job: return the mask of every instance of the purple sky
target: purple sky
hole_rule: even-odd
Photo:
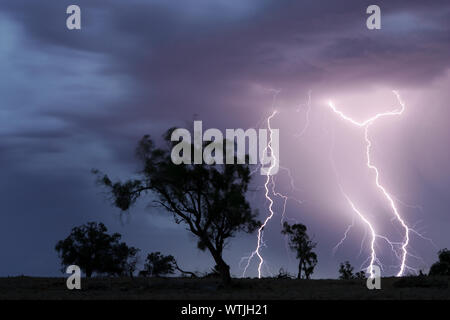
[[[350,260],[358,269],[369,253],[367,240],[361,244],[366,229],[358,219],[346,240],[333,256],[333,249],[354,217],[340,191],[333,165],[346,192],[376,222],[380,232],[400,242],[402,234],[383,198],[374,186],[374,176],[365,165],[364,132],[339,119],[326,105],[329,99],[347,113],[362,121],[377,112],[392,110],[398,105],[391,91],[398,90],[406,106],[404,115],[378,121],[370,130],[373,147],[373,159],[380,171],[382,184],[394,195],[401,213],[408,223],[435,243],[412,235],[410,250],[416,257],[408,257],[408,266],[426,269],[435,261],[438,248],[450,247],[450,154],[448,145],[450,113],[450,3],[446,1],[255,1],[220,0],[154,1],[134,0],[101,2],[76,0],[82,11],[82,31],[70,31],[65,28],[66,8],[75,1],[31,1],[15,0],[0,3],[0,72],[0,154],[1,174],[0,275],[60,275],[54,244],[67,235],[72,227],[90,221],[103,221],[111,232],[120,232],[126,242],[142,249],[143,253],[158,251],[174,255],[184,269],[206,271],[214,264],[209,255],[197,250],[194,238],[160,209],[146,207],[149,201],[142,201],[126,217],[111,206],[95,183],[90,170],[97,167],[117,178],[128,178],[139,168],[132,154],[139,138],[147,132],[157,138],[171,126],[186,127],[194,118],[203,121],[204,128],[248,128],[262,125],[272,110],[273,90],[280,90],[275,105],[279,112],[271,125],[280,129],[280,160],[282,166],[290,168],[297,190],[292,190],[285,170],[276,176],[278,190],[304,202],[288,201],[287,216],[305,224],[317,242],[318,264],[314,277],[336,277],[339,261]],[[277,213],[265,231],[266,247],[262,252],[267,262],[264,274],[277,273],[280,267],[296,272],[295,257],[285,249],[285,241],[279,232],[282,201],[276,199],[275,208]],[[241,276],[240,259],[254,249],[257,237],[253,235],[239,235],[227,250],[226,257],[234,275]],[[365,27],[366,9],[371,3],[381,6],[382,29],[371,31]],[[397,261],[381,240],[377,245],[388,276],[398,271]],[[261,190],[248,196],[263,218],[267,215]],[[256,266],[253,262],[247,275],[256,276]],[[254,188],[263,185],[262,177],[255,177]],[[294,137],[306,127],[306,118],[310,121],[302,137]],[[311,110],[305,106],[311,90]]]

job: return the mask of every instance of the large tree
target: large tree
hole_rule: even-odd
[[[430,269],[429,275],[441,275],[450,276],[450,250],[449,250],[445,248],[445,249],[440,250],[438,253],[439,261],[433,264]]]
[[[105,273],[111,275],[122,275],[129,270],[128,262],[137,254],[138,250],[132,247],[128,247],[124,242],[120,242],[121,235],[117,233],[108,235],[106,226],[102,223],[90,222],[74,228],[66,239],[58,241],[55,248],[61,259],[61,264],[65,267],[72,264],[78,265],[88,278],[94,273]]]
[[[167,144],[167,148],[155,148],[154,144],[148,135],[144,136],[138,144],[136,154],[142,165],[142,169],[137,178],[124,181],[113,182],[107,175],[94,170],[100,183],[108,188],[115,206],[123,210],[127,210],[142,196],[152,193],[155,202],[172,215],[176,223],[184,223],[189,231],[198,238],[198,249],[210,251],[225,284],[229,284],[231,280],[229,267],[223,258],[223,251],[231,238],[241,231],[252,233],[260,224],[256,219],[257,213],[252,211],[246,197],[251,176],[249,166],[245,164],[174,164],[171,159],[171,151],[176,142],[170,141],[172,129],[164,135]],[[194,146],[190,145],[192,156],[194,153]]]
[[[316,243],[311,240],[308,235],[306,226],[302,224],[296,224],[290,225],[285,221],[283,225],[282,233],[288,236],[289,240],[289,244],[291,249],[296,252],[297,259],[299,259],[298,272],[298,279],[302,278],[302,271],[305,278],[309,279],[312,274],[317,263],[317,254],[312,250],[316,247]]]

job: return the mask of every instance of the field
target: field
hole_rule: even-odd
[[[287,300],[310,299],[380,299],[384,300],[395,299],[450,299],[449,278],[381,278],[381,290],[368,290],[363,280],[307,280],[285,279],[234,279],[233,286],[229,288],[223,288],[218,280],[213,278],[198,279],[184,278],[102,278],[81,279],[82,290],[67,290],[66,285],[66,278],[39,278],[22,276],[16,277],[0,278],[0,300],[31,299],[45,300],[64,299],[170,299],[178,300],[191,299],[216,299],[237,300],[242,299]]]

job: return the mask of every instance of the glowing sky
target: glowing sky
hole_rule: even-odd
[[[336,277],[339,262],[349,260],[358,268],[367,256],[367,237],[360,254],[365,229],[359,220],[333,257],[333,249],[351,222],[353,214],[339,189],[332,162],[346,191],[393,239],[402,237],[383,198],[373,185],[373,174],[366,168],[363,131],[340,119],[327,108],[329,98],[344,112],[362,121],[377,112],[389,111],[397,105],[391,89],[399,90],[407,108],[403,115],[378,122],[370,129],[373,146],[373,160],[380,169],[382,181],[399,202],[399,208],[409,223],[436,244],[412,236],[411,251],[424,260],[410,260],[413,266],[426,269],[436,258],[437,249],[450,246],[450,153],[449,149],[450,125],[450,3],[446,1],[377,1],[382,11],[382,30],[370,31],[365,28],[367,1],[244,1],[182,1],[108,1],[108,6],[102,2],[78,0],[83,16],[81,33],[65,29],[65,8],[74,1],[34,1],[14,0],[0,3],[0,165],[0,194],[2,222],[0,226],[0,275],[59,275],[59,263],[53,247],[73,226],[94,220],[104,222],[111,231],[123,233],[125,241],[147,252],[158,251],[174,255],[184,269],[206,271],[214,264],[209,255],[198,251],[192,236],[157,209],[148,209],[143,201],[122,221],[118,212],[105,200],[90,171],[94,166],[123,179],[138,169],[132,153],[138,139],[146,132],[158,138],[170,126],[187,127],[193,119],[202,120],[205,128],[247,128],[265,124],[265,118],[272,113],[273,90],[280,90],[275,105],[279,113],[272,119],[272,127],[280,129],[280,166],[289,167],[297,190],[292,190],[286,172],[282,170],[276,177],[278,190],[304,202],[287,201],[286,215],[306,224],[317,242],[318,264],[314,277]],[[280,228],[281,199],[273,204],[276,214],[263,235],[268,246],[261,251],[268,264],[263,269],[263,274],[276,273],[281,266],[295,274],[295,257],[287,252]],[[240,258],[254,250],[256,234],[238,236],[225,255],[234,275],[241,275]],[[263,178],[258,176],[254,182],[261,189],[248,196],[264,218],[267,212],[264,205]],[[395,260],[384,243],[380,242],[387,274],[396,274]],[[249,267],[249,276],[257,275],[256,263]],[[311,111],[304,106],[311,91]],[[295,137],[305,126],[307,118],[310,124],[300,137]]]

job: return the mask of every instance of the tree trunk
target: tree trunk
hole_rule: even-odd
[[[303,262],[303,259],[300,259],[298,269],[298,274],[297,278],[300,279],[301,279],[301,274]]]
[[[227,286],[231,284],[231,281],[230,268],[225,262],[220,255],[218,260],[216,260],[216,262],[217,266],[222,278],[223,284]]]
[[[220,273],[222,280],[222,281],[225,286],[229,286],[231,283],[230,267],[226,264],[222,257],[222,251],[215,248],[212,245],[209,241],[207,242],[205,241],[207,247],[211,253],[216,263],[218,270]]]

